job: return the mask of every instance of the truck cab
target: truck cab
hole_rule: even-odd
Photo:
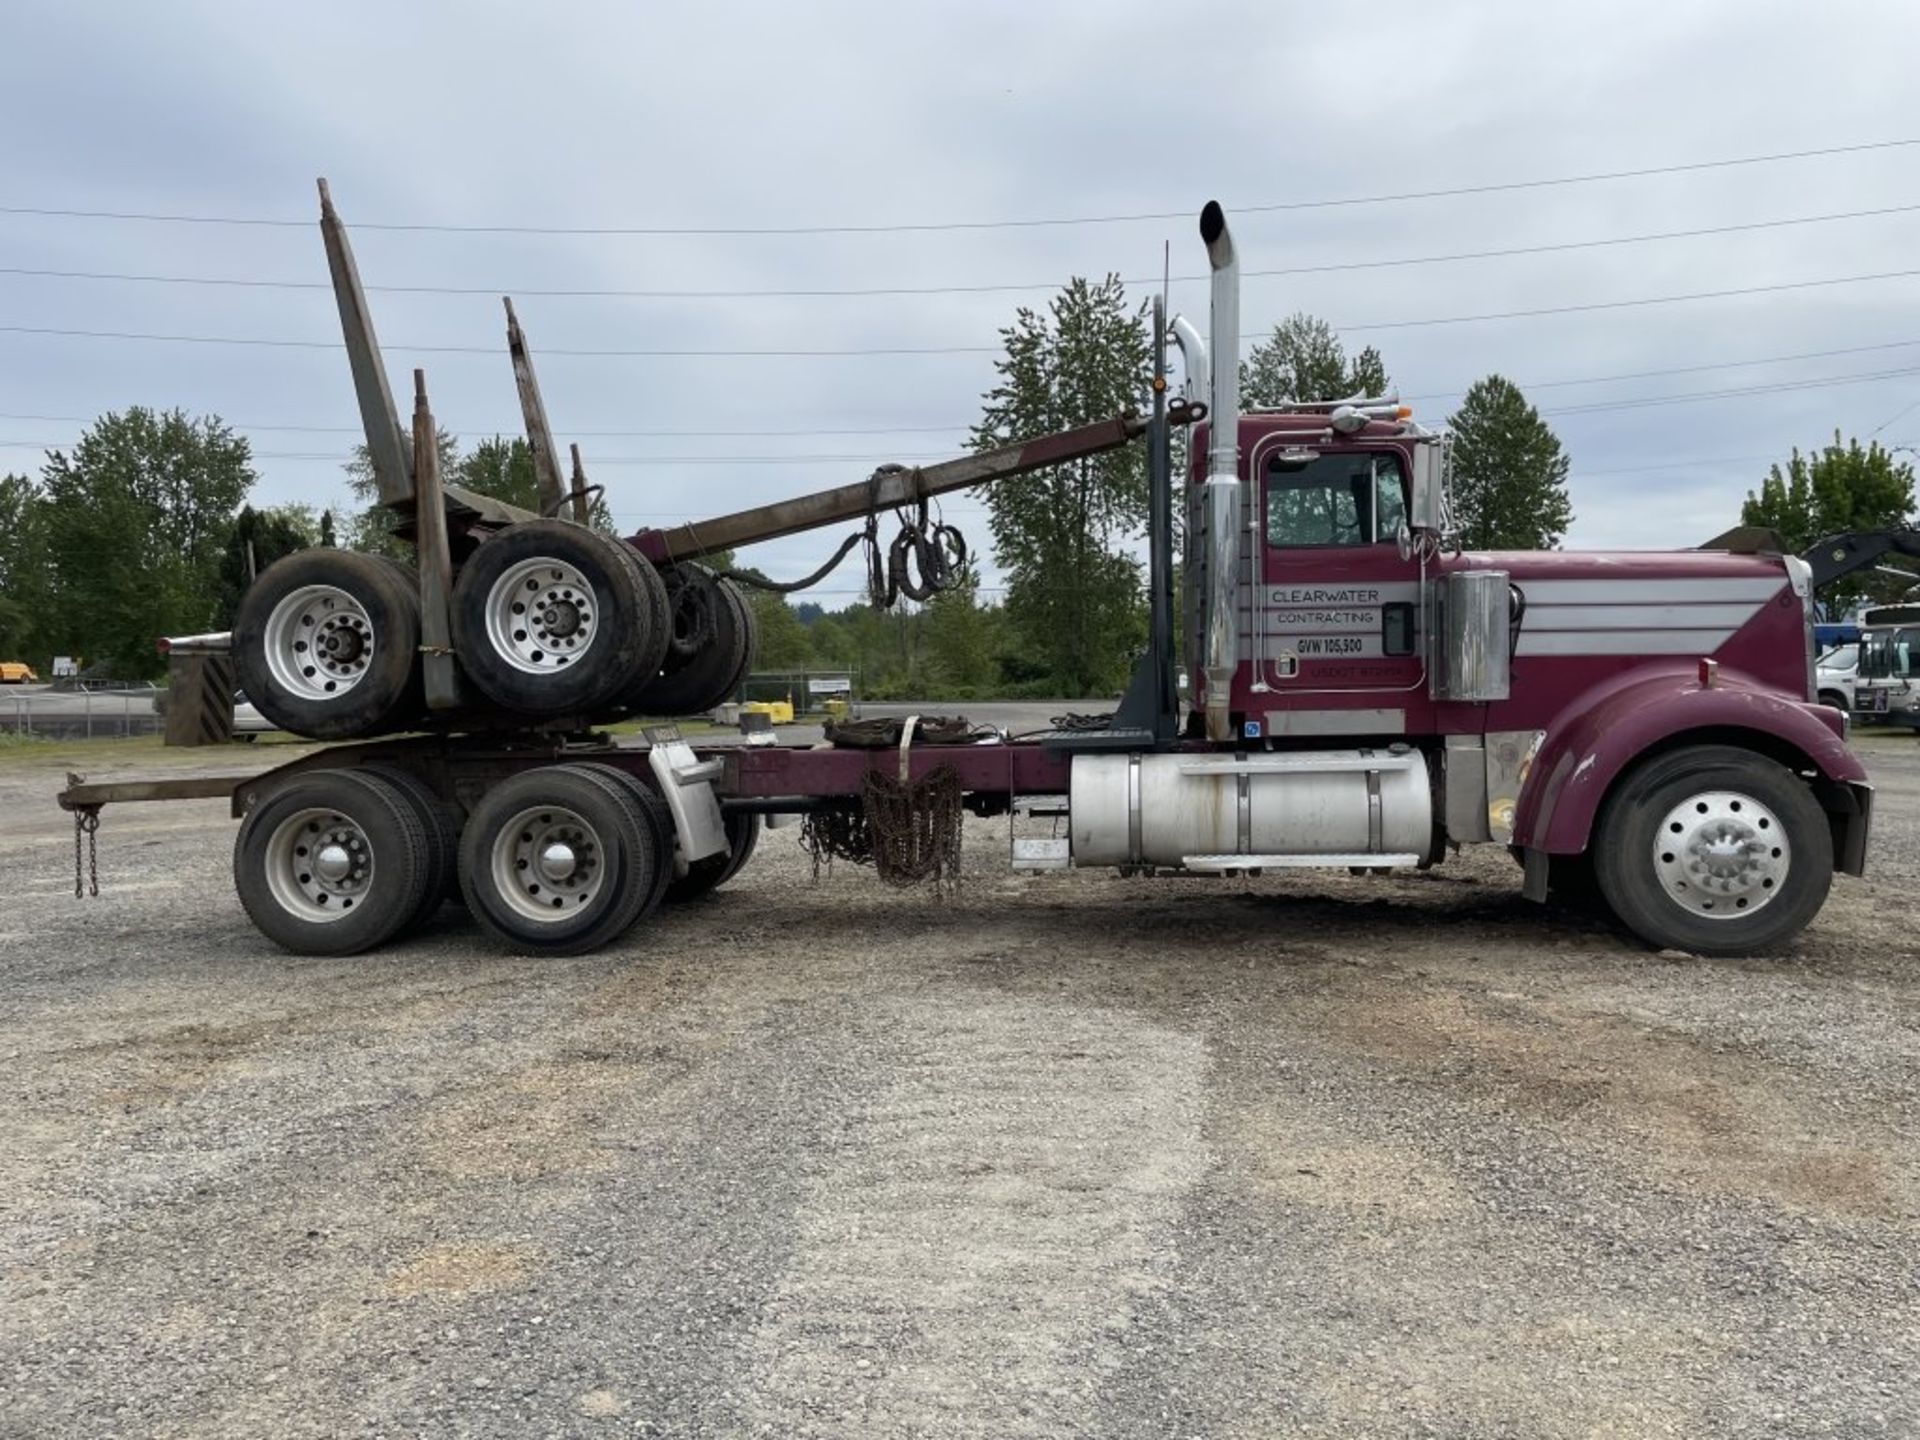
[[[1184,734],[1210,756],[1138,757],[1127,777],[1097,758],[1111,812],[1127,786],[1129,861],[1215,871],[1329,863],[1368,869],[1431,865],[1465,842],[1505,844],[1523,864],[1529,896],[1596,889],[1624,923],[1650,942],[1700,953],[1749,954],[1796,932],[1820,908],[1835,870],[1861,872],[1872,796],[1863,767],[1846,746],[1846,716],[1816,698],[1811,567],[1791,555],[1731,552],[1474,552],[1455,535],[1448,495],[1448,442],[1387,396],[1240,409],[1237,258],[1222,213],[1210,205],[1200,226],[1215,273],[1210,340],[1176,321],[1192,394],[1206,394],[1209,414],[1189,445],[1184,581],[1193,708]],[[1076,858],[1096,836],[1076,823]]]

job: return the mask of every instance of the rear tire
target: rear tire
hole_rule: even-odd
[[[733,582],[719,578],[713,582],[712,638],[677,668],[663,673],[629,693],[628,706],[642,715],[672,717],[705,713],[735,693],[751,669],[757,651],[758,625],[750,605]]]
[[[762,817],[757,814],[729,812],[723,817],[729,845],[728,851],[691,862],[686,874],[673,880],[666,890],[667,903],[680,904],[705,898],[736,875],[753,853],[762,830]]]
[[[603,776],[622,790],[634,809],[637,817],[653,837],[657,861],[654,867],[654,878],[645,902],[634,923],[656,910],[667,892],[674,875],[673,855],[677,841],[675,822],[666,800],[638,777],[619,767],[599,762],[586,762],[579,767]]]
[[[1657,756],[1619,780],[1603,806],[1593,845],[1595,872],[1600,890],[1620,922],[1649,945],[1716,957],[1741,957],[1769,952],[1796,936],[1821,908],[1832,882],[1832,838],[1825,815],[1804,782],[1776,761],[1732,746],[1692,746]]]
[[[235,619],[232,647],[238,684],[266,719],[288,732],[319,739],[341,739],[375,734],[413,724],[421,711],[419,651],[420,627],[417,596],[393,565],[374,556],[318,547],[282,558],[263,572],[244,594]]]
[[[665,644],[637,557],[622,543],[566,521],[539,520],[513,524],[482,543],[464,565],[454,586],[451,607],[452,632],[461,665],[476,687],[499,707],[530,717],[589,716],[604,710],[657,660]]]
[[[433,918],[447,900],[458,898],[457,851],[461,828],[459,811],[436,792],[424,779],[395,762],[372,762],[361,769],[388,782],[409,801],[421,823],[426,839],[426,866],[419,909],[402,924],[398,937],[417,933]]]
[[[235,887],[244,909],[263,935],[294,954],[349,955],[372,949],[395,935],[421,909],[429,867],[428,838],[409,799],[380,776],[349,770],[316,770],[297,776],[248,811],[236,838],[234,856]]]
[[[471,911],[484,927],[515,951],[570,956],[592,951],[623,933],[639,917],[653,891],[662,856],[625,790],[583,765],[553,765],[522,772],[491,788],[469,815],[459,848],[459,882]]]

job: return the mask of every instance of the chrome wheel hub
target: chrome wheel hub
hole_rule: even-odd
[[[1662,821],[1653,839],[1654,868],[1668,896],[1681,907],[1703,918],[1729,920],[1757,911],[1773,901],[1786,879],[1791,865],[1791,847],[1776,814],[1756,799],[1736,792],[1716,791],[1696,795],[1674,807]]]
[[[288,816],[274,829],[266,848],[266,877],[271,894],[283,909],[309,922],[339,921],[365,899],[374,879],[374,855],[365,833],[353,819],[332,809],[306,809]]]
[[[496,893],[517,913],[530,921],[554,923],[592,902],[605,883],[603,842],[595,829],[577,813],[561,806],[533,807],[519,812],[496,833],[490,860],[491,876]]]
[[[599,616],[592,588],[583,575],[570,564],[553,558],[533,558],[509,569],[491,586],[486,603],[487,638],[494,651],[515,669],[532,674],[552,673],[567,666],[592,645],[599,628]]]
[[[335,586],[311,585],[295,590],[282,599],[269,614],[263,634],[264,656],[270,675],[283,692],[309,701],[334,698],[352,689],[366,673],[376,650],[371,620],[364,607],[348,592]]]

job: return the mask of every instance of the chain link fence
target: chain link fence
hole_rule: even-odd
[[[136,689],[106,690],[92,689],[57,690],[45,688],[0,692],[0,733],[53,740],[128,738],[163,733],[164,723],[160,701],[164,692],[151,687]]]

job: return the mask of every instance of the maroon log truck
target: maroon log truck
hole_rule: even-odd
[[[1810,566],[1777,552],[1464,552],[1449,521],[1446,439],[1379,397],[1240,410],[1238,263],[1222,209],[1208,204],[1199,223],[1214,275],[1210,336],[1155,312],[1151,416],[1123,416],[1065,433],[623,542],[439,487],[422,389],[411,438],[395,416],[343,230],[327,204],[323,220],[369,443],[386,501],[410,521],[421,564],[397,569],[339,552],[306,552],[268,569],[250,591],[231,638],[195,637],[199,652],[227,643],[250,698],[277,724],[344,743],[265,773],[216,781],[74,784],[61,800],[87,826],[109,800],[230,793],[236,817],[235,883],[247,912],[271,939],[303,953],[363,951],[424,920],[455,890],[486,928],[522,952],[580,952],[624,934],[661,902],[711,891],[745,863],[764,817],[798,812],[843,847],[890,842],[943,802],[987,816],[1038,809],[1067,817],[1066,838],[1015,840],[1015,867],[1238,875],[1299,866],[1376,871],[1433,865],[1466,842],[1509,846],[1529,897],[1596,895],[1643,942],[1713,956],[1766,952],[1794,937],[1821,908],[1835,870],[1862,873],[1872,794],[1838,711],[1814,703]],[[696,714],[733,692],[751,661],[752,625],[733,583],[694,563],[704,554],[925,501],[931,496],[1140,440],[1149,459],[1151,644],[1114,716],[1035,738],[903,726],[884,746],[689,745],[668,729],[618,743],[591,727],[626,714]],[[1183,575],[1190,705],[1180,700],[1172,631],[1173,429],[1190,424]],[[563,490],[518,322],[512,352],[540,468],[545,516],[584,512],[584,475]],[[1186,397],[1169,396],[1163,358],[1170,339],[1184,355]]]

